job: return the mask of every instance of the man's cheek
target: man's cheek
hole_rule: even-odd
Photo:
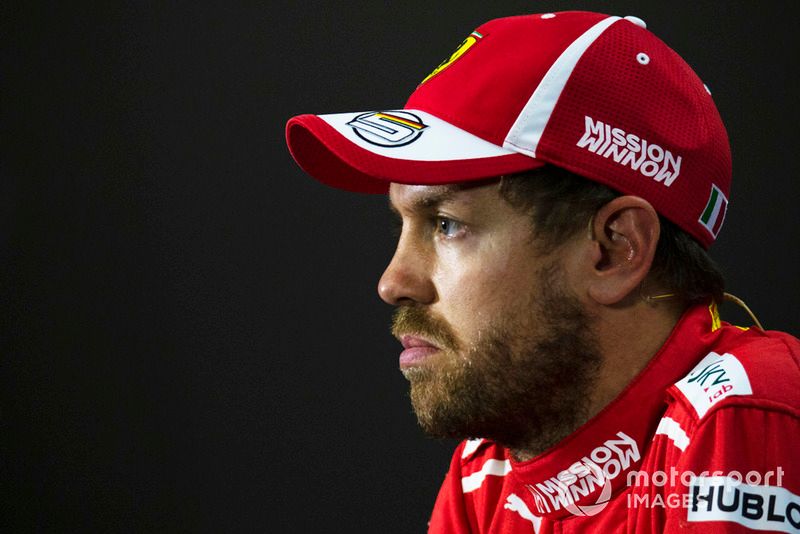
[[[441,277],[437,282],[439,300],[438,305],[446,319],[456,328],[462,331],[480,329],[495,318],[517,308],[520,302],[529,298],[528,288],[516,285],[514,276],[505,271],[488,269],[476,269],[462,272],[458,277]]]

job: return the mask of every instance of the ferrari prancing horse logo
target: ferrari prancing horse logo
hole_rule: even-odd
[[[476,31],[474,31],[461,43],[453,53],[430,73],[419,85],[423,84],[436,75],[448,67],[457,60],[481,39],[484,36]]]

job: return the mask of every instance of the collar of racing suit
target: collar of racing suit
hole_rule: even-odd
[[[558,444],[533,459],[523,462],[512,462],[511,476],[522,492],[529,493],[528,501],[532,498],[537,515],[554,519],[572,515],[593,515],[593,507],[600,506],[627,487],[629,474],[639,468],[646,449],[650,446],[658,424],[666,408],[668,388],[688,373],[713,343],[719,333],[720,322],[715,304],[694,306],[685,312],[662,347],[640,373],[618,396],[599,413]]]

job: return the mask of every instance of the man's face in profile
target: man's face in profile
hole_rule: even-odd
[[[600,358],[590,330],[591,322],[569,282],[570,245],[546,253],[537,245],[530,215],[514,208],[499,195],[499,181],[473,186],[417,186],[392,184],[390,191],[391,208],[403,223],[396,252],[379,283],[379,294],[386,302],[398,306],[392,331],[404,345],[399,366],[411,384],[412,403],[422,427],[432,435],[444,437],[488,437],[514,449],[542,449],[571,430],[586,412],[593,372],[599,367]]]

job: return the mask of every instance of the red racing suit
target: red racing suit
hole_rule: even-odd
[[[800,341],[786,333],[739,328],[720,321],[714,304],[693,307],[685,313],[662,348],[617,398],[575,432],[544,453],[526,462],[515,462],[505,448],[487,440],[468,440],[458,446],[432,512],[428,533],[617,533],[701,532],[705,534],[736,532],[800,532]]]

